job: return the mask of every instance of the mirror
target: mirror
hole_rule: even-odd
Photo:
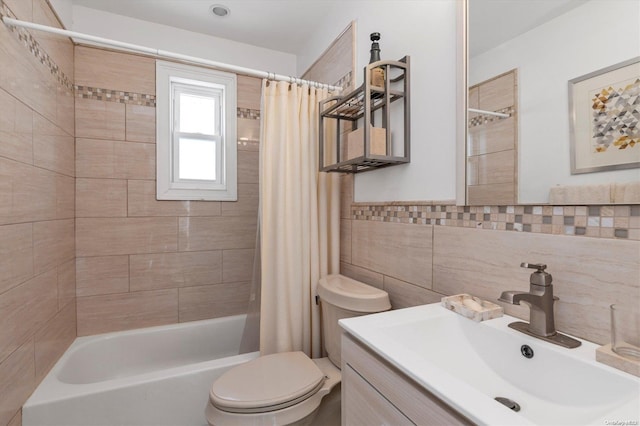
[[[585,194],[593,194],[592,189],[608,189],[640,180],[640,171],[637,167],[577,174],[572,174],[571,165],[572,118],[569,111],[569,81],[635,58],[640,50],[640,32],[636,20],[640,13],[640,3],[634,0],[469,0],[468,5],[468,68],[469,108],[507,114],[500,116],[468,111],[467,176],[467,204],[540,204],[552,202],[559,204],[611,203],[606,195],[593,200],[583,198]],[[550,199],[550,189],[581,187],[562,203]],[[626,151],[638,155],[640,142]]]

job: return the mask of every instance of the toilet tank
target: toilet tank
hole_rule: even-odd
[[[324,347],[332,363],[341,369],[341,331],[337,320],[389,310],[391,307],[388,295],[385,291],[344,276],[337,274],[333,274],[320,279],[318,285],[318,294],[321,304],[323,343]]]

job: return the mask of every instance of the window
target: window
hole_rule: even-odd
[[[157,200],[212,200],[237,201],[236,95],[236,76],[233,74],[168,62],[156,61],[157,190]]]

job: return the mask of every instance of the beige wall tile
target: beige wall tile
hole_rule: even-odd
[[[262,80],[258,78],[239,75],[237,77],[237,108],[244,108],[260,110]]]
[[[469,104],[468,107],[471,108],[478,109],[479,107],[479,90],[477,86],[474,87],[469,89],[469,95],[468,100]],[[471,114],[478,115],[475,113],[470,113],[471,117]]]
[[[99,178],[135,179],[155,179],[155,144],[88,139],[77,138],[76,143],[76,173],[78,177]]]
[[[471,186],[479,184],[478,177],[478,162],[479,156],[468,156],[467,159],[467,185]]]
[[[77,298],[77,312],[78,336],[94,334],[175,323],[178,322],[178,293],[176,289],[147,291],[121,294],[81,297]]]
[[[477,155],[515,149],[517,144],[517,140],[516,117],[512,117],[498,120],[481,125],[469,128],[469,150],[468,155]]]
[[[166,253],[135,255],[130,256],[130,291],[136,291],[216,284],[222,282],[222,251],[203,251],[201,252]]]
[[[155,94],[155,59],[128,54],[112,52],[94,48],[78,46],[75,50],[75,81],[77,85],[147,94]]]
[[[234,202],[221,202],[221,214],[224,216],[248,216],[257,217],[259,201],[259,184],[238,184],[238,201]]]
[[[56,219],[56,184],[55,173],[0,157],[0,224]]]
[[[440,302],[442,295],[433,291],[390,277],[384,275],[384,283],[383,288],[389,295],[392,307],[392,309],[398,309],[432,303]]]
[[[225,250],[222,252],[223,266],[223,272],[222,281],[226,283],[231,282],[251,281],[253,272],[255,249],[237,249],[235,250]]]
[[[70,39],[43,32],[31,31],[42,48],[43,48],[62,72],[64,72],[72,82],[74,78],[74,46]],[[47,0],[33,0],[33,22],[44,25],[56,28],[63,28],[49,5]]]
[[[33,227],[34,263],[34,269],[36,274],[43,272],[59,265],[74,258],[75,257],[74,236],[74,219],[65,219],[61,220],[38,222],[34,222]]]
[[[22,426],[22,410],[20,409],[14,416],[10,421],[7,426]]]
[[[58,310],[57,291],[57,273],[54,268],[20,285],[0,294],[0,318],[2,318],[2,327],[0,327],[0,360],[3,360],[40,327],[56,314]]]
[[[31,109],[17,100],[8,93],[0,88],[0,156],[12,159],[29,164],[33,163],[33,154],[32,137],[33,133],[32,122],[32,118],[33,114]]]
[[[36,382],[39,383],[62,355],[76,337],[76,307],[75,303],[70,303],[63,309],[35,334],[35,366]]]
[[[190,321],[234,315],[246,313],[249,298],[250,286],[248,282],[241,282],[237,283],[230,283],[207,286],[179,288],[179,312],[180,322]]]
[[[354,59],[354,54],[353,50],[355,27],[350,24],[340,35],[337,39],[335,39],[327,49],[309,68],[303,75],[302,78],[317,81],[327,82],[332,84],[336,82],[346,74],[353,69]],[[354,81],[356,76],[353,76]]]
[[[221,203],[214,201],[169,201],[156,199],[156,180],[128,180],[128,214],[130,217],[135,216],[219,216],[221,212]]]
[[[341,210],[341,219],[352,219],[351,209],[351,205],[353,202],[353,174],[345,174],[340,177],[341,193],[341,198],[340,202]]]
[[[0,396],[0,424],[8,424],[14,417],[21,408],[23,404],[35,388],[36,384],[35,377],[34,354],[34,346],[33,339],[30,339],[12,353],[7,359],[0,363]]]
[[[489,184],[512,183],[516,182],[515,168],[516,154],[514,150],[509,150],[478,156],[478,181],[480,185]]]
[[[515,89],[516,81],[514,72],[510,72],[510,73],[481,84],[479,87],[479,107],[480,109],[493,111],[508,107],[513,106],[515,102]]]
[[[516,196],[514,183],[501,183],[499,184],[475,185],[469,185],[467,189],[468,191],[468,203],[471,205],[511,205],[515,203]]]
[[[239,150],[238,153],[238,183],[246,183],[259,184],[259,152]]]
[[[432,267],[431,263],[432,251],[432,227],[382,222],[364,221],[352,221],[352,264],[359,266],[426,288],[431,288],[431,282]]]
[[[59,266],[57,271],[58,291],[58,310],[62,309],[67,305],[75,300],[76,294],[76,260],[73,259]]]
[[[125,104],[107,101],[102,101],[90,99],[77,98],[75,103],[76,125],[75,127],[76,137],[115,140],[125,140]]]
[[[237,118],[237,139],[240,141],[258,141],[260,137],[260,120],[251,119],[245,118]],[[241,147],[238,148],[241,149]]]
[[[250,248],[254,248],[255,244],[257,222],[257,218],[251,217],[181,217],[179,220],[179,251],[193,251],[227,249]]]
[[[155,143],[156,139],[156,108],[147,106],[128,104],[126,104],[126,140],[131,141]]]
[[[33,276],[33,235],[31,222],[23,224],[9,225],[0,226],[0,294],[9,289],[23,282]]]
[[[632,300],[640,300],[640,283],[637,278],[640,271],[640,258],[628,254],[640,251],[640,242],[608,239],[586,238],[512,232],[455,228],[451,227],[436,227],[434,238],[434,290],[444,294],[454,294],[466,292],[495,302],[503,290],[528,291],[530,270],[519,268],[520,262],[545,263],[554,280],[554,294],[560,298],[556,305],[556,327],[561,331],[601,344],[610,342],[609,317],[609,305],[613,303],[628,303]],[[503,304],[507,313],[528,319],[527,307]]]
[[[156,157],[155,144],[124,142],[114,142],[115,161],[115,167],[116,177],[120,177],[128,179],[155,179],[156,169]]]
[[[34,165],[70,176],[75,176],[75,142],[73,137],[62,130],[45,118],[38,114],[33,114],[33,161]]]
[[[340,274],[381,289],[383,288],[383,275],[379,273],[363,268],[350,264],[342,262],[340,265]]]
[[[56,192],[56,219],[64,219],[75,218],[75,178],[68,176],[58,174],[55,176]]]
[[[18,19],[23,20],[32,21],[33,17],[33,8],[32,1],[18,0],[4,0],[4,2],[9,8],[17,17]]]
[[[76,240],[77,256],[81,257],[88,256],[99,256],[125,254],[135,254],[177,251],[177,218],[171,218],[77,218],[76,223]]]
[[[0,52],[0,87],[9,92],[19,100],[51,120],[56,121],[56,88],[57,84],[51,75],[50,70],[31,54],[18,39],[17,35],[9,30],[9,26],[1,26],[0,31],[0,45],[4,47]]]
[[[64,131],[70,135],[75,135],[75,106],[74,91],[70,90],[58,85],[56,95],[56,122]]]
[[[116,293],[125,293],[129,291],[129,256],[125,255],[119,256],[81,257],[76,258],[76,291],[78,297],[83,296],[102,295]]]
[[[127,180],[109,179],[76,178],[76,217],[127,217]]]
[[[79,178],[85,177],[96,178],[116,178],[115,167],[116,158],[115,153],[114,142],[106,140],[86,139],[76,138],[76,176]]]
[[[352,263],[352,220],[346,219],[340,219],[340,262]]]

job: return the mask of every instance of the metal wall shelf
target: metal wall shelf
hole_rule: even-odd
[[[397,61],[380,61],[367,65],[364,69],[364,83],[353,91],[344,95],[332,97],[320,102],[319,153],[320,170],[327,172],[356,173],[410,162],[410,89],[409,55]],[[344,130],[341,121],[351,122],[351,130],[357,129],[360,118],[364,128],[363,155],[356,158],[343,159]],[[394,156],[391,129],[396,126],[391,126],[391,104],[403,100],[403,127],[404,143],[403,156]],[[370,127],[374,125],[377,110],[382,122],[377,126],[386,130],[386,155],[375,155],[371,153],[371,132]],[[326,136],[325,127],[327,119],[336,120],[335,129],[336,133],[335,146],[331,147],[336,160],[334,164],[325,165],[325,158]],[[384,88],[370,85],[372,70],[381,66],[385,72]]]

